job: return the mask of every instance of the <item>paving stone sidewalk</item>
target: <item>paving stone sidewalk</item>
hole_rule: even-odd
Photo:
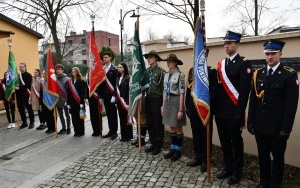
[[[146,187],[169,187],[174,188],[180,187],[184,188],[201,187],[230,187],[227,183],[227,179],[223,180],[219,180],[215,178],[216,168],[211,168],[212,174],[210,183],[206,181],[206,173],[201,173],[199,168],[186,166],[186,164],[189,159],[183,157],[178,161],[172,162],[163,158],[163,153],[155,156],[148,154],[146,154],[143,149],[140,154],[135,147],[130,145],[130,142],[125,143],[118,140],[112,141],[110,139],[106,139],[101,143],[99,147],[80,159],[73,165],[68,167],[46,181],[36,186],[42,188],[89,187],[93,188],[104,187],[118,188],[135,187],[141,188]],[[230,186],[231,187],[255,187],[255,182],[243,179],[238,185]]]

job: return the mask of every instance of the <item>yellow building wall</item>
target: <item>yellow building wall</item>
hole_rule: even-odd
[[[2,30],[11,31],[15,33],[16,34],[9,36],[12,40],[12,51],[14,55],[17,67],[18,70],[20,68],[18,67],[21,62],[25,62],[27,65],[27,71],[32,74],[35,68],[39,68],[38,49],[38,38],[32,34],[17,27],[3,20],[0,20],[0,29]],[[4,72],[7,70],[8,64],[8,57],[9,49],[8,45],[7,38],[3,38],[1,39],[0,40],[0,77],[2,80]]]
[[[277,34],[266,36],[262,36],[247,38],[242,40],[239,49],[239,53],[249,59],[264,59],[265,57],[263,51],[263,45],[266,40],[271,38],[275,38],[287,42],[283,50],[283,58],[288,57],[300,57],[299,49],[300,39],[300,32],[292,32],[294,33]],[[298,108],[292,132],[290,137],[288,141],[286,153],[285,158],[285,163],[295,166],[300,167],[300,152],[298,152],[300,143],[300,102],[298,102]],[[176,54],[179,59],[183,61],[183,65],[178,68],[187,75],[189,68],[193,66],[193,45],[188,46],[167,49],[166,46],[164,49],[158,50],[158,53],[163,60],[171,53]],[[218,41],[220,42],[208,43],[206,48],[209,48],[209,56],[207,60],[208,65],[216,68],[217,62],[226,56],[223,45],[223,41]],[[257,155],[257,148],[254,136],[249,134],[246,129],[243,130],[244,146],[245,152],[250,154]],[[220,144],[216,126],[214,122],[213,133],[213,144],[220,146]],[[191,138],[192,134],[189,119],[188,118],[187,125],[183,128],[184,132],[184,135]],[[145,45],[145,52],[148,52],[153,49],[157,49],[152,44],[149,46]],[[162,67],[168,72],[167,66],[165,61],[157,63]],[[170,130],[169,126],[165,126],[167,131]],[[298,72],[298,77],[300,80],[300,72]],[[247,115],[248,109],[247,107],[246,113]],[[147,59],[145,62],[147,63]]]

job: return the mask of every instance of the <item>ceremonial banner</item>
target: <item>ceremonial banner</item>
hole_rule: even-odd
[[[134,40],[133,44],[134,48],[133,52],[132,75],[130,82],[130,106],[128,115],[131,116],[135,116],[138,101],[142,96],[142,91],[150,86],[144,77],[146,70],[145,64],[140,43],[138,31],[137,24],[135,24]]]
[[[12,95],[15,91],[15,87],[18,86],[19,86],[19,82],[17,70],[15,61],[13,53],[10,50],[9,52],[8,63],[8,67],[6,79],[6,89],[5,98],[9,101]]]
[[[47,72],[46,77],[47,75],[47,80],[44,85],[45,89],[43,91],[43,101],[49,110],[52,110],[55,106],[59,99],[58,90],[58,86],[56,80],[54,65],[52,55],[50,48],[48,49],[47,60]]]
[[[208,123],[210,115],[210,102],[209,87],[209,83],[207,67],[206,57],[204,45],[203,31],[202,20],[198,17],[195,33],[194,54],[194,84],[195,82],[192,92],[193,100],[198,113],[204,125]]]
[[[106,74],[103,68],[98,50],[95,39],[94,31],[94,27],[90,35],[90,39],[89,58],[89,97],[91,97],[95,91],[98,86],[105,80],[106,76]]]

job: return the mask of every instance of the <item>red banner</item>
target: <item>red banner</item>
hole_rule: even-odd
[[[93,29],[90,35],[90,40],[89,59],[89,97],[91,97],[95,91],[98,86],[105,80],[106,76],[106,74],[103,68],[102,64],[98,50],[95,39],[94,33],[94,29]]]
[[[53,61],[52,54],[50,48],[48,49],[47,62],[47,90],[52,93],[55,94],[56,94],[58,93],[58,89],[57,84],[55,80],[56,80],[55,74],[55,70]]]

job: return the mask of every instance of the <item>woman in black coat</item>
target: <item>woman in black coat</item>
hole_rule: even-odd
[[[121,139],[120,141],[126,142],[130,141],[133,137],[132,126],[128,124],[128,117],[129,97],[129,83],[130,77],[129,77],[127,65],[124,63],[120,63],[118,66],[118,73],[116,85],[117,85],[117,104],[119,115],[120,123],[121,135]]]
[[[72,69],[71,78],[67,83],[67,106],[72,117],[72,122],[74,129],[75,134],[74,135],[75,137],[79,137],[84,135],[85,133],[84,123],[85,113],[84,99],[85,95],[85,83],[83,79],[82,81],[82,76],[78,67],[73,67]]]

